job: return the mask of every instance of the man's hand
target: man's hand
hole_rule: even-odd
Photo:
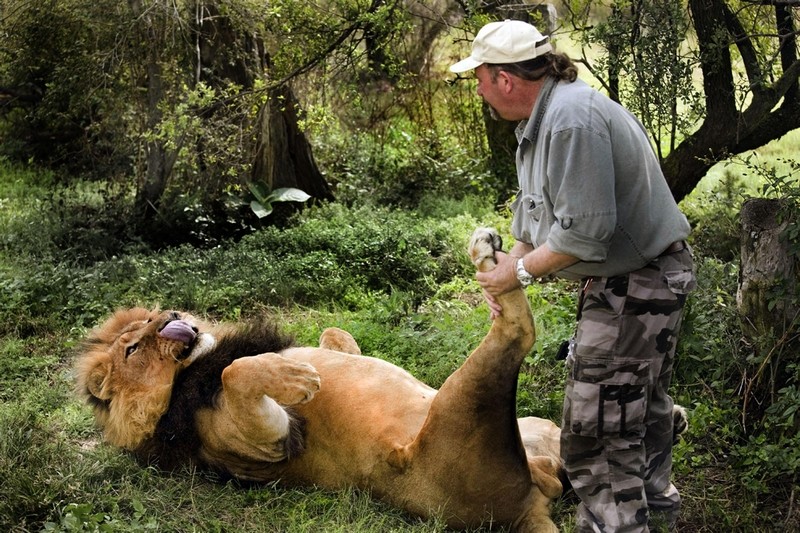
[[[501,314],[502,308],[497,301],[496,297],[519,287],[520,283],[516,276],[516,263],[517,257],[499,251],[495,253],[497,265],[494,269],[488,272],[477,272],[476,278],[483,291],[484,296],[490,308],[490,315],[493,320]]]
[[[517,242],[509,254],[498,251],[494,253],[498,265],[490,272],[477,272],[476,278],[483,291],[484,296],[490,308],[491,318],[495,319],[501,314],[502,308],[497,301],[497,297],[521,286],[516,274],[516,262],[519,257],[525,256],[527,270],[536,277],[542,277],[561,270],[578,262],[578,258],[562,253],[552,252],[546,243],[534,250],[529,244]]]

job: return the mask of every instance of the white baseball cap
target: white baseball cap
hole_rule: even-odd
[[[449,70],[456,73],[460,73],[476,68],[484,63],[499,64],[515,63],[536,58],[552,51],[552,46],[536,27],[528,23],[517,20],[504,20],[506,21],[488,23],[480,29],[472,44],[472,52],[470,56],[452,65]]]

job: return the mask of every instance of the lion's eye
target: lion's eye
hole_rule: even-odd
[[[127,347],[125,353],[125,357],[127,358],[135,352],[138,348],[138,343],[134,344]]]

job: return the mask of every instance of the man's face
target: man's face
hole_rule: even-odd
[[[502,116],[496,107],[503,104],[503,96],[498,82],[499,78],[493,80],[489,69],[484,63],[475,69],[475,74],[477,81],[477,93],[488,105],[490,110],[490,114],[493,119],[497,120]]]

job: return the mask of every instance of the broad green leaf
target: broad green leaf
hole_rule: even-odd
[[[273,210],[271,204],[267,202],[266,206],[259,202],[255,200],[250,202],[250,206],[252,210],[259,218],[263,218],[269,215]]]
[[[282,202],[289,201],[304,202],[312,197],[300,189],[288,187],[290,188],[278,188],[271,192],[269,199],[272,201],[278,201]]]
[[[250,191],[256,199],[258,201],[264,203],[269,203],[270,190],[267,184],[262,181],[252,181],[247,184]]]

